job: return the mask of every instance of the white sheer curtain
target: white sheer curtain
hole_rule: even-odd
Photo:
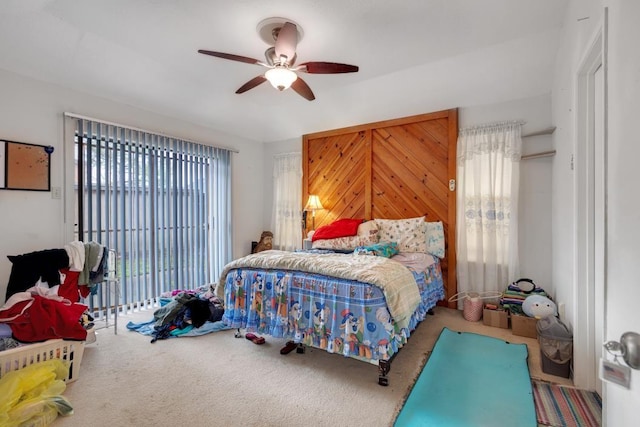
[[[293,250],[301,248],[302,242],[302,161],[301,153],[289,153],[275,156],[273,173],[274,183],[274,189],[272,227],[274,231],[273,244],[274,249],[287,250]]]
[[[458,292],[475,292],[502,291],[511,282],[516,280],[519,272],[518,243],[518,201],[521,149],[522,145],[521,132],[522,122],[506,122],[462,129],[460,129],[457,146],[457,237],[456,241],[458,286]],[[462,298],[459,302],[460,309],[463,302]]]

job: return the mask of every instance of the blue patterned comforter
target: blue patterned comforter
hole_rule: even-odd
[[[392,320],[382,290],[374,285],[353,280],[339,279],[318,274],[296,271],[238,268],[229,271],[224,282],[225,311],[223,321],[231,328],[244,328],[248,331],[279,337],[287,338],[299,343],[377,364],[379,360],[388,360],[406,343],[410,334],[437,302],[445,298],[441,268],[439,263],[435,263],[422,273],[413,272],[422,300],[405,327],[400,327]]]

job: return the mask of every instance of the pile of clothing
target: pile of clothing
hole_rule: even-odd
[[[79,303],[80,299],[96,292],[98,284],[104,281],[108,255],[107,247],[98,243],[74,241],[60,249],[49,249],[18,255],[8,256],[12,266],[6,293],[6,302],[0,309],[0,323],[10,327],[14,339],[27,343],[59,338],[77,340],[87,340],[87,330],[94,326],[87,305]]]
[[[81,297],[86,297],[90,294],[95,294],[97,285],[105,280],[108,250],[104,245],[93,241],[85,243],[80,241],[74,241],[59,249],[48,249],[20,255],[11,255],[7,257],[12,262],[12,267],[6,293],[5,301],[15,293],[24,291],[34,286],[41,285],[51,288],[58,287],[55,292],[60,296],[73,302],[79,301]]]
[[[145,335],[152,336],[151,343],[164,339],[183,336],[196,336],[221,330],[230,329],[221,321],[224,311],[222,301],[209,290],[209,284],[194,290],[176,290],[168,294],[161,295],[160,301],[161,307],[154,311],[153,319],[147,322],[138,323],[128,322],[127,328]]]
[[[33,286],[27,290],[13,294],[0,309],[0,323],[4,323],[10,327],[13,338],[21,342],[30,343],[60,338],[74,340],[87,340],[87,330],[83,324],[82,319],[88,308],[86,305],[68,300],[41,286]]]
[[[513,314],[522,315],[526,315],[522,308],[522,304],[527,297],[531,295],[538,295],[549,298],[549,297],[545,290],[538,286],[530,279],[522,278],[508,285],[507,289],[501,294],[500,303],[504,308],[508,310]]]

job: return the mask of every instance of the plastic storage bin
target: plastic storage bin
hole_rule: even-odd
[[[573,344],[572,333],[564,323],[554,316],[539,319],[536,326],[541,355],[542,367],[543,372],[560,377],[569,378],[573,349]]]

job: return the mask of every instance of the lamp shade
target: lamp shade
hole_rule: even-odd
[[[312,211],[324,209],[317,195],[309,195],[309,198],[306,205],[304,209],[306,211]]]
[[[276,67],[269,70],[265,73],[265,76],[272,86],[280,91],[282,91],[289,88],[293,82],[297,79],[296,73],[286,68],[282,67]]]

